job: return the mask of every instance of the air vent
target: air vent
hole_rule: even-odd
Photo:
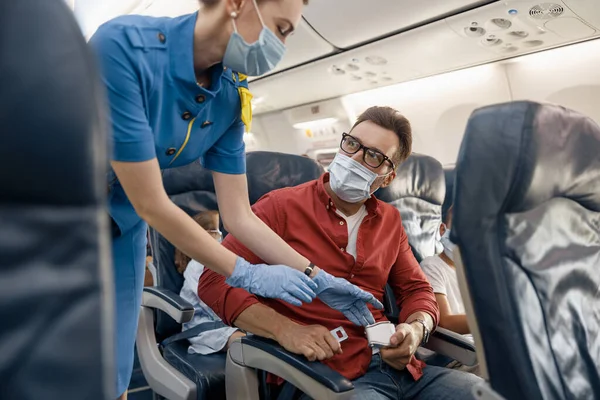
[[[357,71],[361,68],[359,66],[355,64],[350,63],[346,65],[346,69],[349,71]]]
[[[486,33],[485,29],[484,29],[480,27],[472,26],[470,27],[465,27],[464,30],[465,35],[471,37],[478,37],[482,36]]]
[[[522,39],[527,37],[528,35],[529,37],[529,33],[525,31],[511,31],[513,32],[509,32],[508,35],[516,39]]]
[[[490,47],[499,45],[503,42],[502,41],[500,38],[492,37],[487,37],[489,38],[485,38],[480,42],[485,46]]]
[[[545,20],[552,19],[557,17],[563,14],[564,9],[561,5],[553,3],[543,3],[532,7],[529,11],[529,16],[534,19]]]
[[[491,20],[491,23],[497,26],[498,28],[503,29],[507,29],[511,27],[512,26],[512,22],[506,19],[502,18],[495,18]]]

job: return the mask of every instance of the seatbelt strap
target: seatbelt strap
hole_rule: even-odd
[[[229,326],[220,321],[215,321],[213,322],[205,322],[198,325],[192,328],[171,336],[163,341],[161,344],[162,347],[166,347],[170,344],[186,339],[189,339],[198,335],[204,332],[221,328]]]

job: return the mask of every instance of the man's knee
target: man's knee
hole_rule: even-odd
[[[428,367],[431,373],[439,374],[439,376],[432,380],[429,389],[435,391],[442,391],[446,392],[445,397],[439,397],[441,398],[462,400],[465,399],[472,399],[473,388],[479,383],[483,381],[481,378],[473,374],[457,370],[438,367]]]

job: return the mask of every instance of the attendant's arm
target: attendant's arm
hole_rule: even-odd
[[[304,272],[310,261],[290,247],[280,236],[284,231],[280,217],[281,211],[280,206],[276,200],[263,204],[256,203],[255,211],[264,210],[269,220],[269,226],[256,216],[250,206],[246,175],[235,175],[213,172],[213,177],[221,216],[226,230],[233,235],[250,250],[269,264],[280,264],[289,266]],[[311,276],[315,275],[319,269],[315,268]],[[266,211],[264,207],[271,207],[272,209]]]
[[[452,312],[446,295],[438,293],[435,294],[440,311],[440,319],[439,326],[457,333],[462,334],[467,334],[471,333],[467,321],[466,314],[453,314]]]
[[[206,267],[226,277],[230,276],[235,267],[237,256],[222,246],[188,215],[171,201],[165,192],[157,159],[154,158],[148,161],[138,162],[125,162],[113,161],[112,166],[129,199],[140,217],[159,232],[177,248]]]

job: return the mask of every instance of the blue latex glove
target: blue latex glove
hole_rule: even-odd
[[[296,306],[301,306],[303,302],[310,303],[316,296],[317,284],[310,278],[301,272],[284,265],[269,265],[261,264],[255,265],[251,264],[242,258],[238,256],[233,273],[225,282],[232,287],[242,288],[253,294],[267,298],[277,298]]]
[[[375,323],[374,317],[365,303],[369,303],[378,309],[383,309],[383,304],[376,299],[372,294],[365,291],[350,283],[344,279],[335,277],[321,269],[313,279],[318,287],[316,292],[320,300],[332,308],[343,313],[350,321],[357,325],[362,326],[370,325]]]

